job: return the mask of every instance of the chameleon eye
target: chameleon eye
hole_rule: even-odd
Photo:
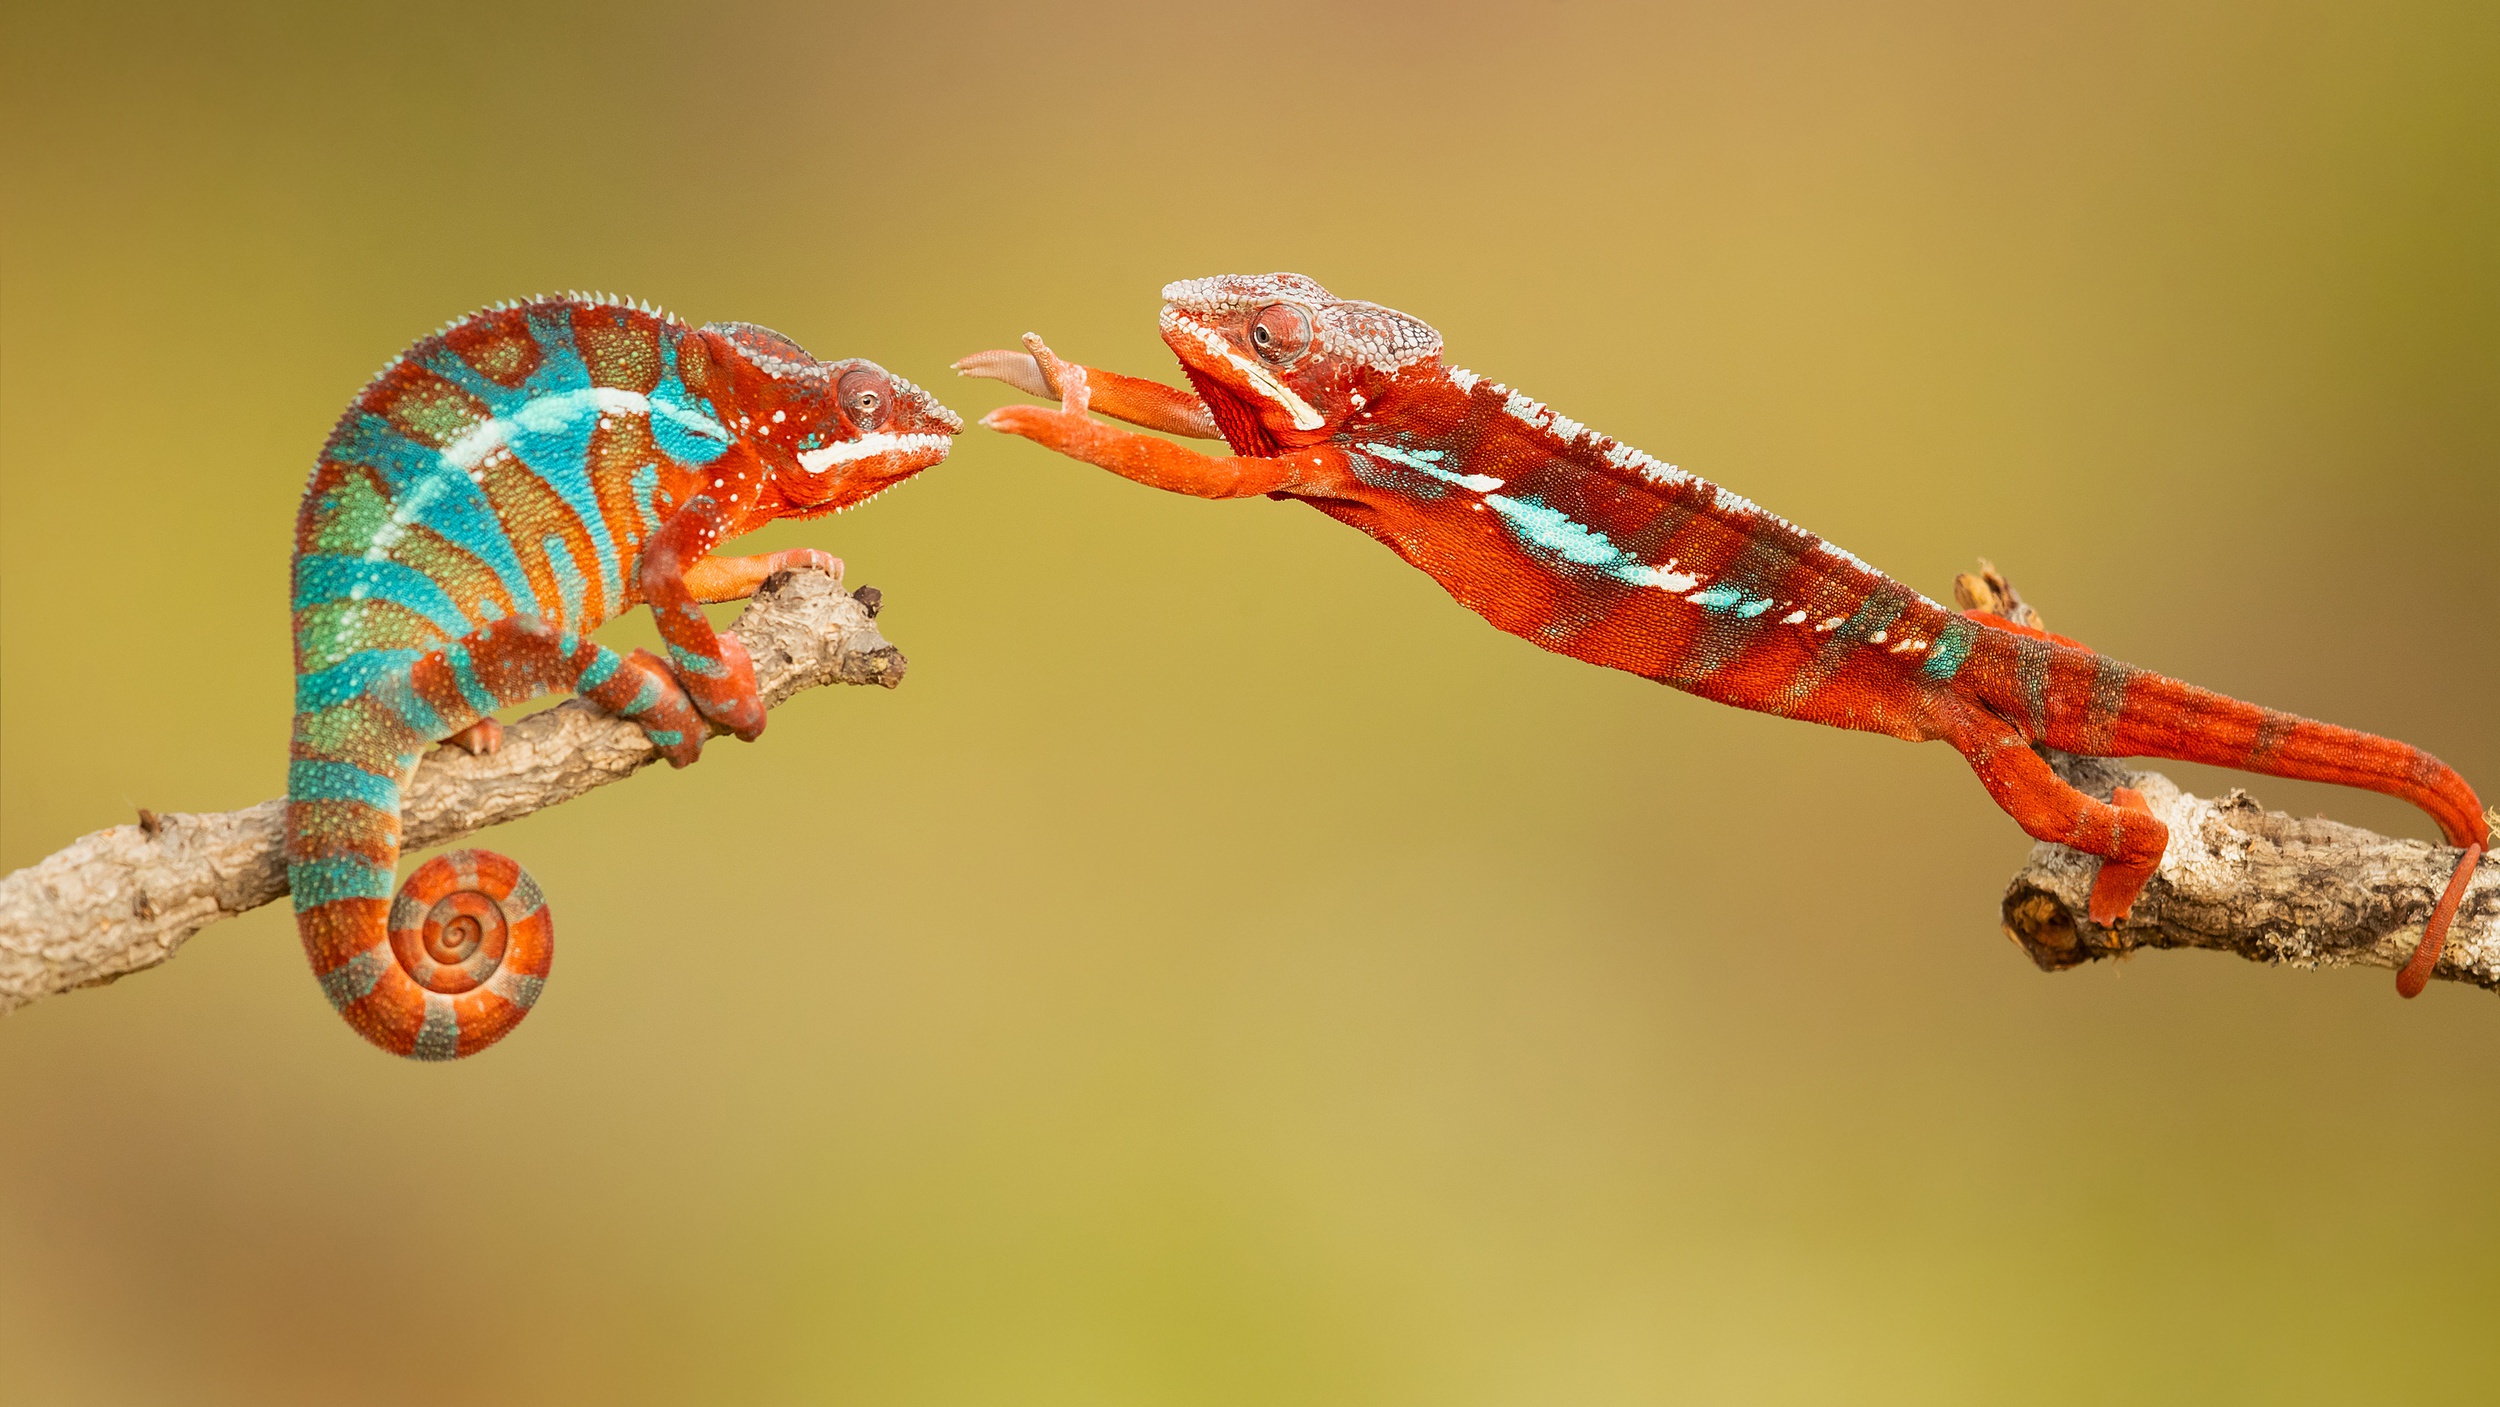
[[[1270,304],[1259,313],[1250,326],[1249,337],[1253,347],[1264,360],[1274,364],[1289,364],[1307,352],[1311,339],[1311,322],[1308,314],[1298,306],[1288,303]]]
[[[857,367],[842,377],[836,391],[837,400],[845,416],[856,429],[864,433],[876,430],[887,419],[893,399],[891,387],[886,377],[877,371]]]

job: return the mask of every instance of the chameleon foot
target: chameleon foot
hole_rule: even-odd
[[[503,728],[499,721],[489,715],[443,740],[443,747],[458,749],[472,756],[490,755],[499,751],[503,738]]]
[[[2093,922],[2108,928],[2121,922],[2157,870],[2164,845],[2156,844],[2149,856],[2125,855],[2104,859],[2090,895],[2089,913]],[[2113,790],[2112,802],[2119,810],[2149,817],[2154,815],[2139,790],[2122,787]]]
[[[753,741],[766,727],[766,712],[757,690],[752,663],[742,643],[733,635],[717,636],[718,660],[714,673],[685,667],[686,661],[681,657],[678,678],[697,711],[743,741]]]

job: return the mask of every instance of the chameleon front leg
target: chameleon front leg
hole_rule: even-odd
[[[985,427],[1030,439],[1051,449],[1151,487],[1202,498],[1221,499],[1286,492],[1300,484],[1344,475],[1343,453],[1325,445],[1276,457],[1210,456],[1169,441],[1112,427],[1080,414],[1034,406],[1006,406],[991,412],[980,421]]]
[[[738,514],[728,499],[739,490],[741,472],[763,473],[759,465],[716,475],[708,487],[689,498],[657,529],[644,547],[638,581],[642,598],[648,604],[683,688],[701,714],[748,742],[765,729],[765,712],[756,688],[752,663],[737,639],[716,634],[702,610],[696,586],[717,588],[733,585],[740,569],[734,562],[715,569],[702,566],[710,549],[734,531]]]
[[[783,570],[819,569],[839,578],[845,569],[842,560],[818,549],[803,548],[742,557],[704,557],[687,567],[682,578],[690,594],[697,602],[714,603],[749,599],[769,577]]]
[[[974,353],[953,364],[959,374],[1002,381],[1030,394],[1060,400],[1064,411],[1081,414],[1089,409],[1150,429],[1194,438],[1217,439],[1222,435],[1208,409],[1194,392],[1062,360],[1050,350],[1038,334],[1026,333],[1023,352],[996,350]]]

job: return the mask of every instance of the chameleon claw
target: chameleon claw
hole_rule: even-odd
[[[442,745],[446,748],[455,748],[471,756],[491,755],[499,751],[503,740],[503,728],[498,720],[489,715],[445,739]]]
[[[1058,359],[1038,333],[1027,332],[1022,340],[1050,394],[1060,397],[1063,411],[1077,415],[1085,415],[1090,408],[1090,389],[1084,368]]]
[[[2118,926],[2157,871],[2167,837],[2155,819],[2154,839],[2147,854],[2143,845],[2133,847],[2137,853],[2104,858],[2089,896],[2088,911],[2093,922],[2105,928]],[[2120,811],[2153,818],[2153,812],[2141,793],[2134,788],[2120,787],[2113,791],[2113,805]]]

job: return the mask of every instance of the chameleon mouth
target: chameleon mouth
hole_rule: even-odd
[[[873,432],[854,440],[842,441],[815,449],[799,451],[796,458],[810,474],[822,475],[840,466],[881,455],[933,453],[942,459],[951,446],[951,437],[943,434],[898,434],[890,432]]]
[[[1195,340],[1210,357],[1220,360],[1246,385],[1241,388],[1261,397],[1287,411],[1294,429],[1311,430],[1325,427],[1325,418],[1265,367],[1237,353],[1222,334],[1197,322],[1186,310],[1167,303],[1161,320],[1167,332],[1177,329]]]

